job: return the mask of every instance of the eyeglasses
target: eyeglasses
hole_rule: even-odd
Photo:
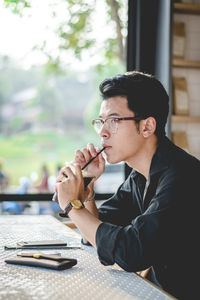
[[[140,117],[109,117],[105,119],[103,119],[101,118],[92,120],[92,124],[96,132],[99,133],[101,130],[103,125],[106,124],[108,129],[113,133],[116,133],[118,128],[118,125],[120,121],[129,120],[139,121],[143,119]]]

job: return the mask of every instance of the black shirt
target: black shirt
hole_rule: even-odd
[[[159,144],[151,162],[149,178],[148,183],[143,175],[133,170],[125,182],[119,188],[115,195],[103,204],[99,210],[99,217],[103,222],[98,228],[96,236],[96,241],[99,258],[102,264],[107,265],[117,264],[127,271],[136,272],[152,266],[154,272],[158,281],[164,290],[181,299],[191,299],[192,294],[197,287],[194,278],[191,274],[196,270],[199,260],[197,248],[199,237],[199,221],[197,204],[200,200],[199,192],[200,180],[200,161],[186,152],[174,145],[166,136]]]

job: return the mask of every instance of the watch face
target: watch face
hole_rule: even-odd
[[[83,206],[82,202],[79,200],[74,200],[70,202],[73,207],[73,208],[78,209],[82,208]]]

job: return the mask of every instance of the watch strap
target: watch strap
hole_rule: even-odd
[[[63,213],[59,213],[59,216],[64,217],[68,217],[68,213],[70,212],[73,207],[77,209],[79,209],[84,208],[84,204],[79,200],[74,200],[72,201],[68,204],[64,210],[64,211]],[[78,201],[81,205],[77,207],[76,208],[76,204],[73,202]]]
[[[72,208],[73,207],[71,203],[69,203],[66,208],[65,208],[63,212],[59,213],[59,216],[62,217],[68,217],[68,214]]]
[[[69,203],[64,210],[65,215],[69,215],[68,214],[71,210],[73,207],[71,203]]]

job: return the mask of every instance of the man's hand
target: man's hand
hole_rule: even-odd
[[[62,169],[62,175],[57,177],[56,184],[56,190],[58,194],[58,200],[60,207],[64,210],[69,203],[73,200],[80,199],[80,201],[83,197],[84,191],[84,184],[82,172],[80,165],[79,165],[75,163],[69,163],[67,167],[63,168]]]
[[[102,155],[103,154],[99,154],[97,158],[92,161],[83,171],[84,177],[93,177],[92,183],[98,179],[104,171],[105,167],[105,160]],[[96,149],[92,143],[88,143],[87,148],[83,148],[82,150],[77,150],[75,154],[75,157],[74,162],[78,163],[81,167],[81,168],[93,157],[100,151],[100,149]]]

